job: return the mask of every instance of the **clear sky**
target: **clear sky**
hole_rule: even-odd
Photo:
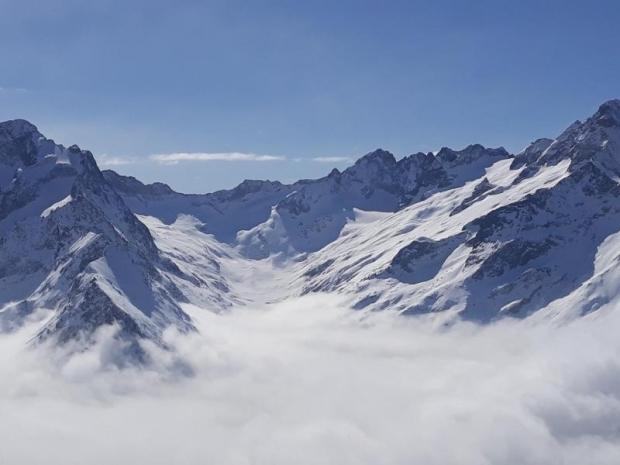
[[[620,1],[606,1],[437,1],[312,1],[187,1],[131,0],[65,1],[0,0],[0,119],[27,118],[46,135],[66,145],[75,143],[94,152],[101,164],[146,181],[162,180],[181,192],[205,192],[234,185],[247,177],[286,180],[324,175],[334,166],[344,168],[350,160],[379,147],[392,151],[397,157],[447,146],[458,148],[477,142],[516,151],[535,138],[555,135],[574,120],[590,115],[602,101],[620,96]]]

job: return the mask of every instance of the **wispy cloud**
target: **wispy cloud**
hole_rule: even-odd
[[[321,163],[349,163],[353,161],[353,158],[344,156],[329,156],[325,157],[315,157],[310,160]]]
[[[106,167],[112,167],[128,165],[135,163],[135,159],[131,157],[119,156],[114,156],[105,154],[101,154],[96,157],[97,162],[99,166]]]
[[[323,156],[308,158],[296,157],[292,158],[276,155],[239,152],[174,152],[170,153],[153,154],[147,157],[125,156],[102,154],[96,157],[99,165],[103,167],[113,167],[122,166],[150,161],[163,165],[174,165],[184,162],[212,162],[216,161],[223,162],[276,162],[280,161],[301,162],[307,161],[328,164],[352,163],[354,158],[346,156]]]
[[[16,87],[6,87],[0,86],[0,94],[23,94],[28,92],[28,90],[24,88]]]
[[[162,164],[177,164],[181,162],[192,161],[206,162],[211,161],[244,162],[257,162],[284,161],[287,157],[272,155],[261,155],[252,153],[230,152],[212,153],[195,152],[191,153],[179,153],[159,154],[151,155],[150,159]]]

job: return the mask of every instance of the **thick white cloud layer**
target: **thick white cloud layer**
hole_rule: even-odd
[[[103,331],[96,349],[67,359],[50,350],[23,351],[29,330],[0,338],[0,464],[231,464],[235,465],[460,464],[620,464],[620,316],[612,314],[590,317],[562,327],[505,322],[483,327],[463,323],[450,328],[435,329],[431,323],[384,314],[364,317],[347,309],[331,296],[315,296],[252,310],[240,309],[223,316],[192,308],[202,334],[187,337],[170,334],[169,339],[178,356],[153,351],[158,366],[148,370],[107,368],[106,360],[113,348],[109,330]],[[193,369],[193,376],[178,376],[179,358]]]

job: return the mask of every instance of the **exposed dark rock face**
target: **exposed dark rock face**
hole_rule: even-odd
[[[554,141],[546,146],[544,150],[540,150],[546,142],[536,149],[532,148],[531,153],[527,158],[527,164],[531,172],[545,165],[553,165],[565,160],[570,160],[570,168],[575,171],[582,162],[592,161],[617,176],[620,172],[619,148],[618,131],[620,127],[620,100],[610,100],[599,107],[598,111],[583,123],[577,121],[570,126]],[[515,163],[521,158],[517,156]]]
[[[452,211],[451,214],[452,215],[456,214],[464,210],[469,207],[476,202],[481,200],[491,193],[496,187],[488,181],[488,180],[485,176],[475,187],[470,196],[463,200],[463,202]]]
[[[470,265],[478,267],[466,284],[471,296],[462,315],[485,321],[502,314],[501,309],[511,304],[508,309],[513,316],[526,316],[554,300],[570,293],[592,276],[597,249],[606,237],[620,230],[620,187],[593,163],[587,162],[576,167],[570,175],[551,188],[540,190],[520,201],[495,210],[471,223],[467,228],[475,233],[468,243],[472,249]]]
[[[397,162],[401,166],[412,165],[405,178],[411,183],[401,193],[407,200],[398,206],[411,205],[411,209],[402,210],[395,216],[410,219],[410,225],[387,219],[377,227],[387,240],[412,235],[412,240],[403,248],[401,240],[394,240],[397,246],[392,249],[382,249],[379,242],[367,237],[362,243],[374,243],[376,261],[383,263],[388,255],[393,258],[378,269],[357,264],[345,255],[342,259],[335,253],[326,270],[318,267],[307,277],[309,290],[356,289],[356,306],[375,310],[392,308],[408,315],[451,310],[468,319],[485,322],[504,316],[524,317],[576,293],[592,300],[573,303],[583,314],[598,309],[614,296],[596,296],[597,282],[608,270],[595,270],[603,246],[620,228],[620,100],[604,103],[590,119],[573,124],[556,139],[539,139],[515,157],[509,166],[497,165],[494,177],[500,181],[495,186],[483,169],[472,168],[480,158],[500,160],[507,157],[500,148],[496,158],[473,145],[465,155],[445,148],[434,154],[417,154]],[[430,179],[417,176],[419,166],[423,173],[435,172]],[[330,245],[327,252],[319,254],[322,264],[330,257]],[[395,224],[393,236],[383,227],[388,224]],[[458,188],[475,179],[474,187]],[[463,233],[445,236],[446,232],[455,230]],[[432,235],[429,230],[441,235],[441,240]],[[377,279],[386,281],[385,285],[375,284]],[[346,280],[355,280],[355,286],[349,286]],[[417,194],[414,186],[424,185]],[[441,213],[450,205],[447,215]],[[441,197],[443,203],[432,202]],[[620,263],[619,255],[613,263]]]
[[[480,266],[472,276],[472,279],[481,280],[487,277],[498,277],[503,275],[506,271],[525,266],[533,260],[546,254],[556,243],[551,239],[547,239],[541,242],[530,241],[528,240],[514,239],[504,244],[500,245],[496,251],[482,262]]]
[[[384,273],[377,277],[394,277],[400,281],[412,284],[423,282],[432,279],[439,271],[450,254],[464,241],[465,235],[460,235],[436,241],[428,238],[422,238],[413,242],[407,246],[399,250]]]
[[[542,138],[536,140],[520,153],[516,155],[510,167],[512,169],[518,169],[524,166],[530,165],[536,161],[554,142],[552,139]]]
[[[161,344],[161,332],[171,324],[184,332],[193,329],[190,320],[179,307],[179,303],[187,300],[167,274],[182,279],[188,278],[169,260],[161,256],[148,229],[134,215],[99,170],[91,153],[74,146],[67,148],[56,144],[40,135],[34,126],[18,121],[0,124],[0,137],[5,151],[3,161],[9,160],[13,165],[2,168],[14,170],[11,180],[0,193],[0,303],[5,307],[0,314],[1,326],[6,329],[15,327],[34,310],[43,308],[56,312],[56,316],[39,332],[38,339],[52,339],[62,344],[82,338],[86,343],[100,326],[115,324],[119,329],[118,337],[131,346],[133,354],[138,355],[139,340],[144,337]],[[15,136],[14,144],[2,139],[8,134]],[[20,149],[23,156],[15,156]]]
[[[284,229],[277,234],[284,234],[293,250],[300,252],[312,252],[320,249],[337,238],[345,224],[353,215],[353,209],[373,211],[394,212],[438,192],[461,186],[482,176],[487,168],[496,162],[511,157],[503,148],[489,149],[479,145],[471,145],[458,152],[444,147],[437,155],[417,153],[397,161],[391,153],[381,149],[376,150],[359,159],[354,165],[341,172],[333,172],[328,176],[315,181],[299,183],[292,186],[294,190],[275,206],[279,226]],[[260,226],[254,234],[248,235],[247,241],[261,242],[262,238],[273,235]],[[267,244],[262,244],[258,253],[248,252],[250,256],[265,258],[273,249]]]
[[[61,344],[92,341],[100,327],[115,325],[124,348],[123,356],[145,362],[146,353],[139,346],[144,337],[164,347],[162,332],[170,326],[184,333],[194,327],[180,305],[207,294],[214,305],[225,306],[230,288],[224,275],[231,264],[219,261],[271,258],[291,272],[286,285],[298,292],[347,292],[355,295],[350,302],[356,309],[393,310],[410,315],[443,311],[483,323],[502,316],[525,317],[578,291],[587,295],[579,312],[594,311],[613,297],[590,294],[593,281],[620,262],[620,255],[598,256],[620,230],[620,100],[603,104],[591,118],[573,124],[556,139],[539,139],[513,158],[503,148],[491,149],[475,144],[458,151],[443,147],[438,153],[417,153],[399,160],[382,148],[365,155],[344,171],[333,169],[327,177],[286,185],[278,182],[246,180],[234,189],[199,195],[179,194],[163,183],[144,184],[134,178],[99,170],[91,153],[74,146],[67,148],[43,137],[33,125],[20,119],[0,124],[0,331],[13,330],[36,310],[47,309],[53,315],[37,336]],[[185,257],[180,245],[188,236],[193,255]],[[202,253],[212,247],[214,254]]]

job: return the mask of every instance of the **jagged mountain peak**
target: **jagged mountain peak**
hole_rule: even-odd
[[[445,310],[485,321],[501,315],[527,316],[597,276],[596,253],[610,234],[620,231],[620,182],[620,100],[611,100],[584,122],[576,122],[555,139],[537,139],[513,158],[505,149],[473,144],[457,151],[444,146],[437,154],[418,152],[398,160],[383,148],[368,153],[342,172],[334,168],[328,176],[287,185],[276,181],[245,180],[235,188],[202,195],[177,193],[163,183],[143,184],[139,180],[110,171],[100,172],[91,153],[74,146],[64,149],[21,122],[0,123],[6,139],[0,146],[0,173],[15,175],[0,192],[0,315],[25,314],[42,304],[59,312],[42,333],[70,338],[103,324],[118,323],[128,335],[156,340],[168,324],[189,331],[191,322],[178,303],[186,301],[222,308],[244,293],[230,295],[228,283],[248,278],[227,271],[232,264],[254,270],[267,265],[252,259],[270,258],[281,263],[283,272],[276,281],[294,292],[339,291],[358,299],[356,306],[416,313]],[[580,306],[590,312],[598,302]]]
[[[107,181],[111,183],[118,191],[125,195],[132,196],[138,195],[143,196],[157,197],[166,196],[183,196],[190,197],[195,199],[201,196],[208,196],[216,198],[227,198],[225,199],[241,198],[253,193],[257,192],[282,188],[284,186],[280,181],[246,179],[232,189],[226,189],[207,194],[184,194],[176,192],[167,184],[160,182],[156,182],[148,184],[143,183],[134,177],[120,174],[112,170],[103,170],[102,172]]]
[[[336,177],[336,178],[340,176],[341,174],[341,173],[337,168],[333,168],[330,172],[327,177],[332,177],[332,178]]]
[[[386,150],[379,148],[359,158],[355,163],[355,165],[364,165],[370,163],[377,163],[382,164],[388,166],[392,166],[396,164],[396,160],[393,154]]]
[[[178,304],[186,299],[175,282],[194,283],[196,279],[186,275],[159,251],[148,228],[140,222],[124,202],[113,184],[101,173],[91,152],[80,149],[76,144],[66,148],[25,127],[28,131],[6,132],[7,140],[0,147],[0,173],[6,182],[0,185],[0,328],[13,325],[40,308],[51,310],[54,316],[38,334],[37,339],[55,338],[61,344],[82,334],[88,338],[100,325],[116,323],[123,329],[122,336],[134,340],[143,336],[158,343],[163,330],[170,325],[185,331],[193,327]],[[9,124],[11,130],[17,130],[14,124]]]
[[[620,126],[620,99],[613,99],[603,103],[599,108],[597,112],[594,116],[594,118],[600,125],[607,126]]]
[[[40,168],[37,176],[41,177],[45,171],[51,175],[72,169],[79,173],[84,171],[93,173],[97,176],[101,177],[97,164],[91,152],[81,149],[78,145],[73,145],[67,148],[47,138],[39,132],[36,126],[25,120],[13,120],[0,123],[0,191],[10,189],[12,181],[19,178],[24,180],[22,171],[26,168],[36,166]]]
[[[282,183],[278,181],[265,180],[245,179],[243,181],[230,191],[230,195],[235,196],[244,196],[250,193],[254,193],[266,188],[269,189],[281,187]],[[227,192],[225,191],[219,191],[222,192]]]
[[[551,145],[555,140],[548,138],[538,138],[531,143],[525,148],[520,152],[516,155],[518,156],[522,154],[534,151],[538,152],[543,151]]]
[[[422,162],[429,162],[435,159],[435,154],[432,152],[418,152],[411,154],[404,157],[398,162],[401,164],[405,164],[409,162],[421,163]]]
[[[459,154],[459,152],[448,147],[443,147],[437,152],[436,156],[440,161],[444,162],[448,161],[449,162],[456,160]],[[468,148],[473,146],[468,146],[465,150],[469,151]]]
[[[53,152],[53,142],[45,139],[34,125],[23,119],[17,119],[0,123],[0,189],[12,178],[14,169],[22,166],[26,166],[34,164],[40,156],[42,152]]]
[[[557,164],[565,160],[569,160],[571,171],[577,170],[585,163],[594,163],[605,173],[615,178],[620,176],[620,157],[617,153],[620,149],[620,100],[615,99],[603,103],[595,113],[583,122],[577,120],[568,127],[551,143],[547,144],[548,139],[543,139],[541,143],[536,142],[516,157],[512,167],[517,168],[527,164],[525,169],[518,179],[519,180],[529,177],[540,170],[543,166]]]
[[[554,139],[544,138],[539,138],[531,143],[524,149],[516,155],[511,165],[511,169],[517,169],[525,165],[535,162],[543,153],[546,150],[554,143]]]
[[[8,135],[11,137],[20,137],[26,134],[31,134],[36,133],[40,135],[38,129],[35,125],[28,121],[24,119],[15,119],[11,120],[0,122],[0,137]]]
[[[118,191],[123,194],[140,195],[160,195],[172,193],[173,191],[167,184],[159,182],[149,184],[145,184],[132,176],[121,175],[112,170],[103,170],[102,173],[105,179]]]
[[[511,155],[503,147],[493,148],[487,148],[480,144],[471,144],[461,150],[456,150],[446,147],[442,147],[436,155],[437,159],[444,164],[449,165],[469,163],[485,155],[498,158],[506,158]]]

